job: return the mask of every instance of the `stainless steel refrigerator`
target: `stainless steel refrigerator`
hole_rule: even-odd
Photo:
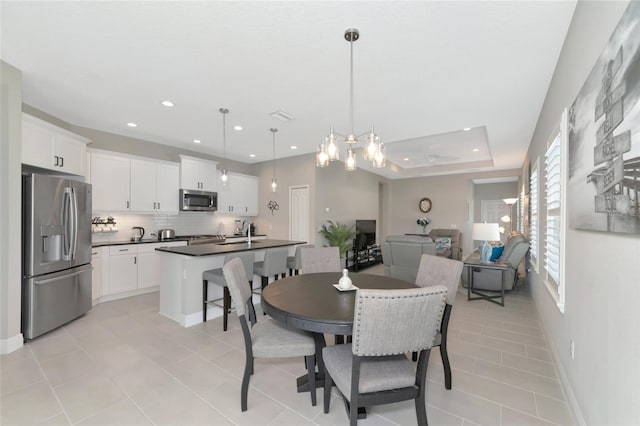
[[[34,174],[23,175],[23,270],[22,293],[22,331],[25,339],[32,339],[58,327],[86,313],[91,307],[92,302],[91,267],[91,185],[85,183],[59,177]]]

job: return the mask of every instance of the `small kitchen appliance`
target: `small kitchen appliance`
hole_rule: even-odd
[[[172,229],[160,229],[158,232],[158,239],[159,241],[163,241],[173,239],[175,238],[175,231]]]
[[[136,242],[140,242],[144,236],[145,235],[145,231],[143,227],[135,226],[136,227],[132,227],[132,241]]]

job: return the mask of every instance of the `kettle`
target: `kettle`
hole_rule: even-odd
[[[145,231],[143,227],[135,226],[136,227],[132,227],[133,232],[132,235],[133,241],[138,242],[142,239],[145,233]]]

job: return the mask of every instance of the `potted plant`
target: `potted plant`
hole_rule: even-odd
[[[340,257],[344,257],[346,252],[352,244],[356,234],[355,229],[355,225],[348,226],[337,221],[335,222],[328,220],[328,224],[323,224],[319,232],[327,241],[331,247],[339,247]]]

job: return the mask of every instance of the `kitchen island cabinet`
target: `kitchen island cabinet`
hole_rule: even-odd
[[[160,309],[161,314],[186,327],[202,322],[202,273],[207,270],[222,267],[226,255],[230,253],[251,251],[255,253],[255,261],[263,260],[265,252],[271,250],[282,247],[288,247],[289,255],[293,255],[297,244],[302,244],[306,242],[282,240],[266,239],[250,243],[207,244],[178,247],[159,248],[155,250],[161,254]],[[215,306],[210,306],[207,311],[208,318],[222,316],[222,309]],[[212,291],[219,291],[219,294],[211,293],[211,289],[209,296],[214,298],[222,296],[222,289],[212,285]],[[255,277],[253,281],[256,288],[260,288],[260,279]],[[259,302],[259,297],[255,295],[255,303]]]

